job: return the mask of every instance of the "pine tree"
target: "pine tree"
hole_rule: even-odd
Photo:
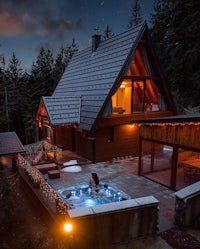
[[[40,99],[41,97],[45,95],[46,91],[45,86],[41,80],[42,76],[41,72],[39,71],[38,67],[39,66],[34,63],[33,62],[32,68],[30,74],[26,73],[23,78],[23,93],[22,97],[23,101],[23,114],[24,132],[24,136],[23,140],[24,140],[26,144],[35,142],[37,139],[36,129],[35,124],[35,118]]]
[[[5,75],[5,59],[3,55],[1,55],[0,58],[0,131],[6,131],[7,129],[6,111],[5,106]]]
[[[139,1],[140,0],[134,0],[133,5],[131,9],[130,19],[128,23],[127,28],[130,29],[139,24],[142,23],[142,19],[141,8]]]
[[[15,54],[14,52],[9,62],[8,68],[6,70],[4,79],[5,81],[5,98],[7,103],[4,104],[6,104],[7,122],[8,130],[15,130],[15,131],[20,133],[21,127],[21,104],[20,106],[21,99],[20,101],[21,90],[20,85],[22,76],[22,72],[21,63],[17,58]]]
[[[113,36],[114,36],[114,32],[113,34],[112,29],[109,25],[107,25],[104,32],[103,39],[105,40]]]
[[[169,80],[171,90],[174,94],[177,101],[178,108],[180,111],[189,105],[195,106],[200,104],[199,94],[200,88],[199,80],[200,76],[200,67],[199,61],[200,55],[198,42],[200,37],[200,17],[198,13],[200,6],[199,1],[191,0],[179,0],[175,1],[169,0],[156,0],[154,7],[155,14],[152,17],[152,36],[164,70]]]
[[[36,70],[38,75],[37,74],[38,83],[43,86],[43,90],[44,88],[45,90],[43,95],[51,95],[53,90],[53,70],[54,60],[52,52],[48,49],[46,50],[42,47],[40,50],[39,54],[37,57],[36,63],[34,65],[34,70]]]
[[[75,39],[72,39],[72,41],[71,45],[68,45],[68,43],[65,47],[61,47],[57,54],[57,56],[54,65],[53,74],[54,84],[53,82],[54,90],[57,85],[67,66],[74,54],[75,53],[78,51],[78,46],[75,41]]]

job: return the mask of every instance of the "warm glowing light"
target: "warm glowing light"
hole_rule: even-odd
[[[4,157],[1,157],[1,163],[2,161],[3,165],[6,165],[8,162],[8,158]]]
[[[193,121],[195,122],[185,122],[179,123],[181,122],[171,123],[138,123],[138,126],[162,126],[160,127],[169,126],[174,126],[172,127],[177,126],[200,126],[200,122],[197,122]]]
[[[130,127],[133,127],[131,128],[135,127],[135,124],[132,120],[130,123]]]
[[[67,232],[71,232],[72,230],[72,224],[70,223],[65,223],[64,226],[64,230]]]
[[[127,83],[123,81],[121,85],[120,84],[120,88],[125,88],[126,84]]]

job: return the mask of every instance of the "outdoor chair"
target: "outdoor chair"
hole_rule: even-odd
[[[196,168],[190,166],[184,165],[183,170],[184,168],[184,181],[185,183],[189,183],[191,184],[197,181],[197,178],[198,172]],[[200,172],[199,173],[200,175]]]

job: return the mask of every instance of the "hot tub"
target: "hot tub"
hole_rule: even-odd
[[[130,199],[130,196],[114,187],[103,182],[102,181],[99,185],[100,191],[96,194],[94,190],[93,192],[91,188],[88,184],[81,185],[65,188],[60,189],[57,191],[59,196],[68,204],[70,208],[74,209],[75,208],[83,207],[87,207],[104,204],[106,203],[117,202],[125,200]]]

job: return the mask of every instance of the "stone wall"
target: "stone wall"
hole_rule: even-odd
[[[185,227],[190,226],[200,227],[200,181],[180,190],[175,193],[176,197],[175,210],[175,224],[179,226]]]
[[[77,249],[104,249],[119,248],[119,245],[126,244],[135,239],[156,235],[158,226],[158,200],[151,196],[127,200],[124,201],[77,209],[72,209],[68,211],[68,218],[73,225],[73,232],[69,238],[70,248]]]

